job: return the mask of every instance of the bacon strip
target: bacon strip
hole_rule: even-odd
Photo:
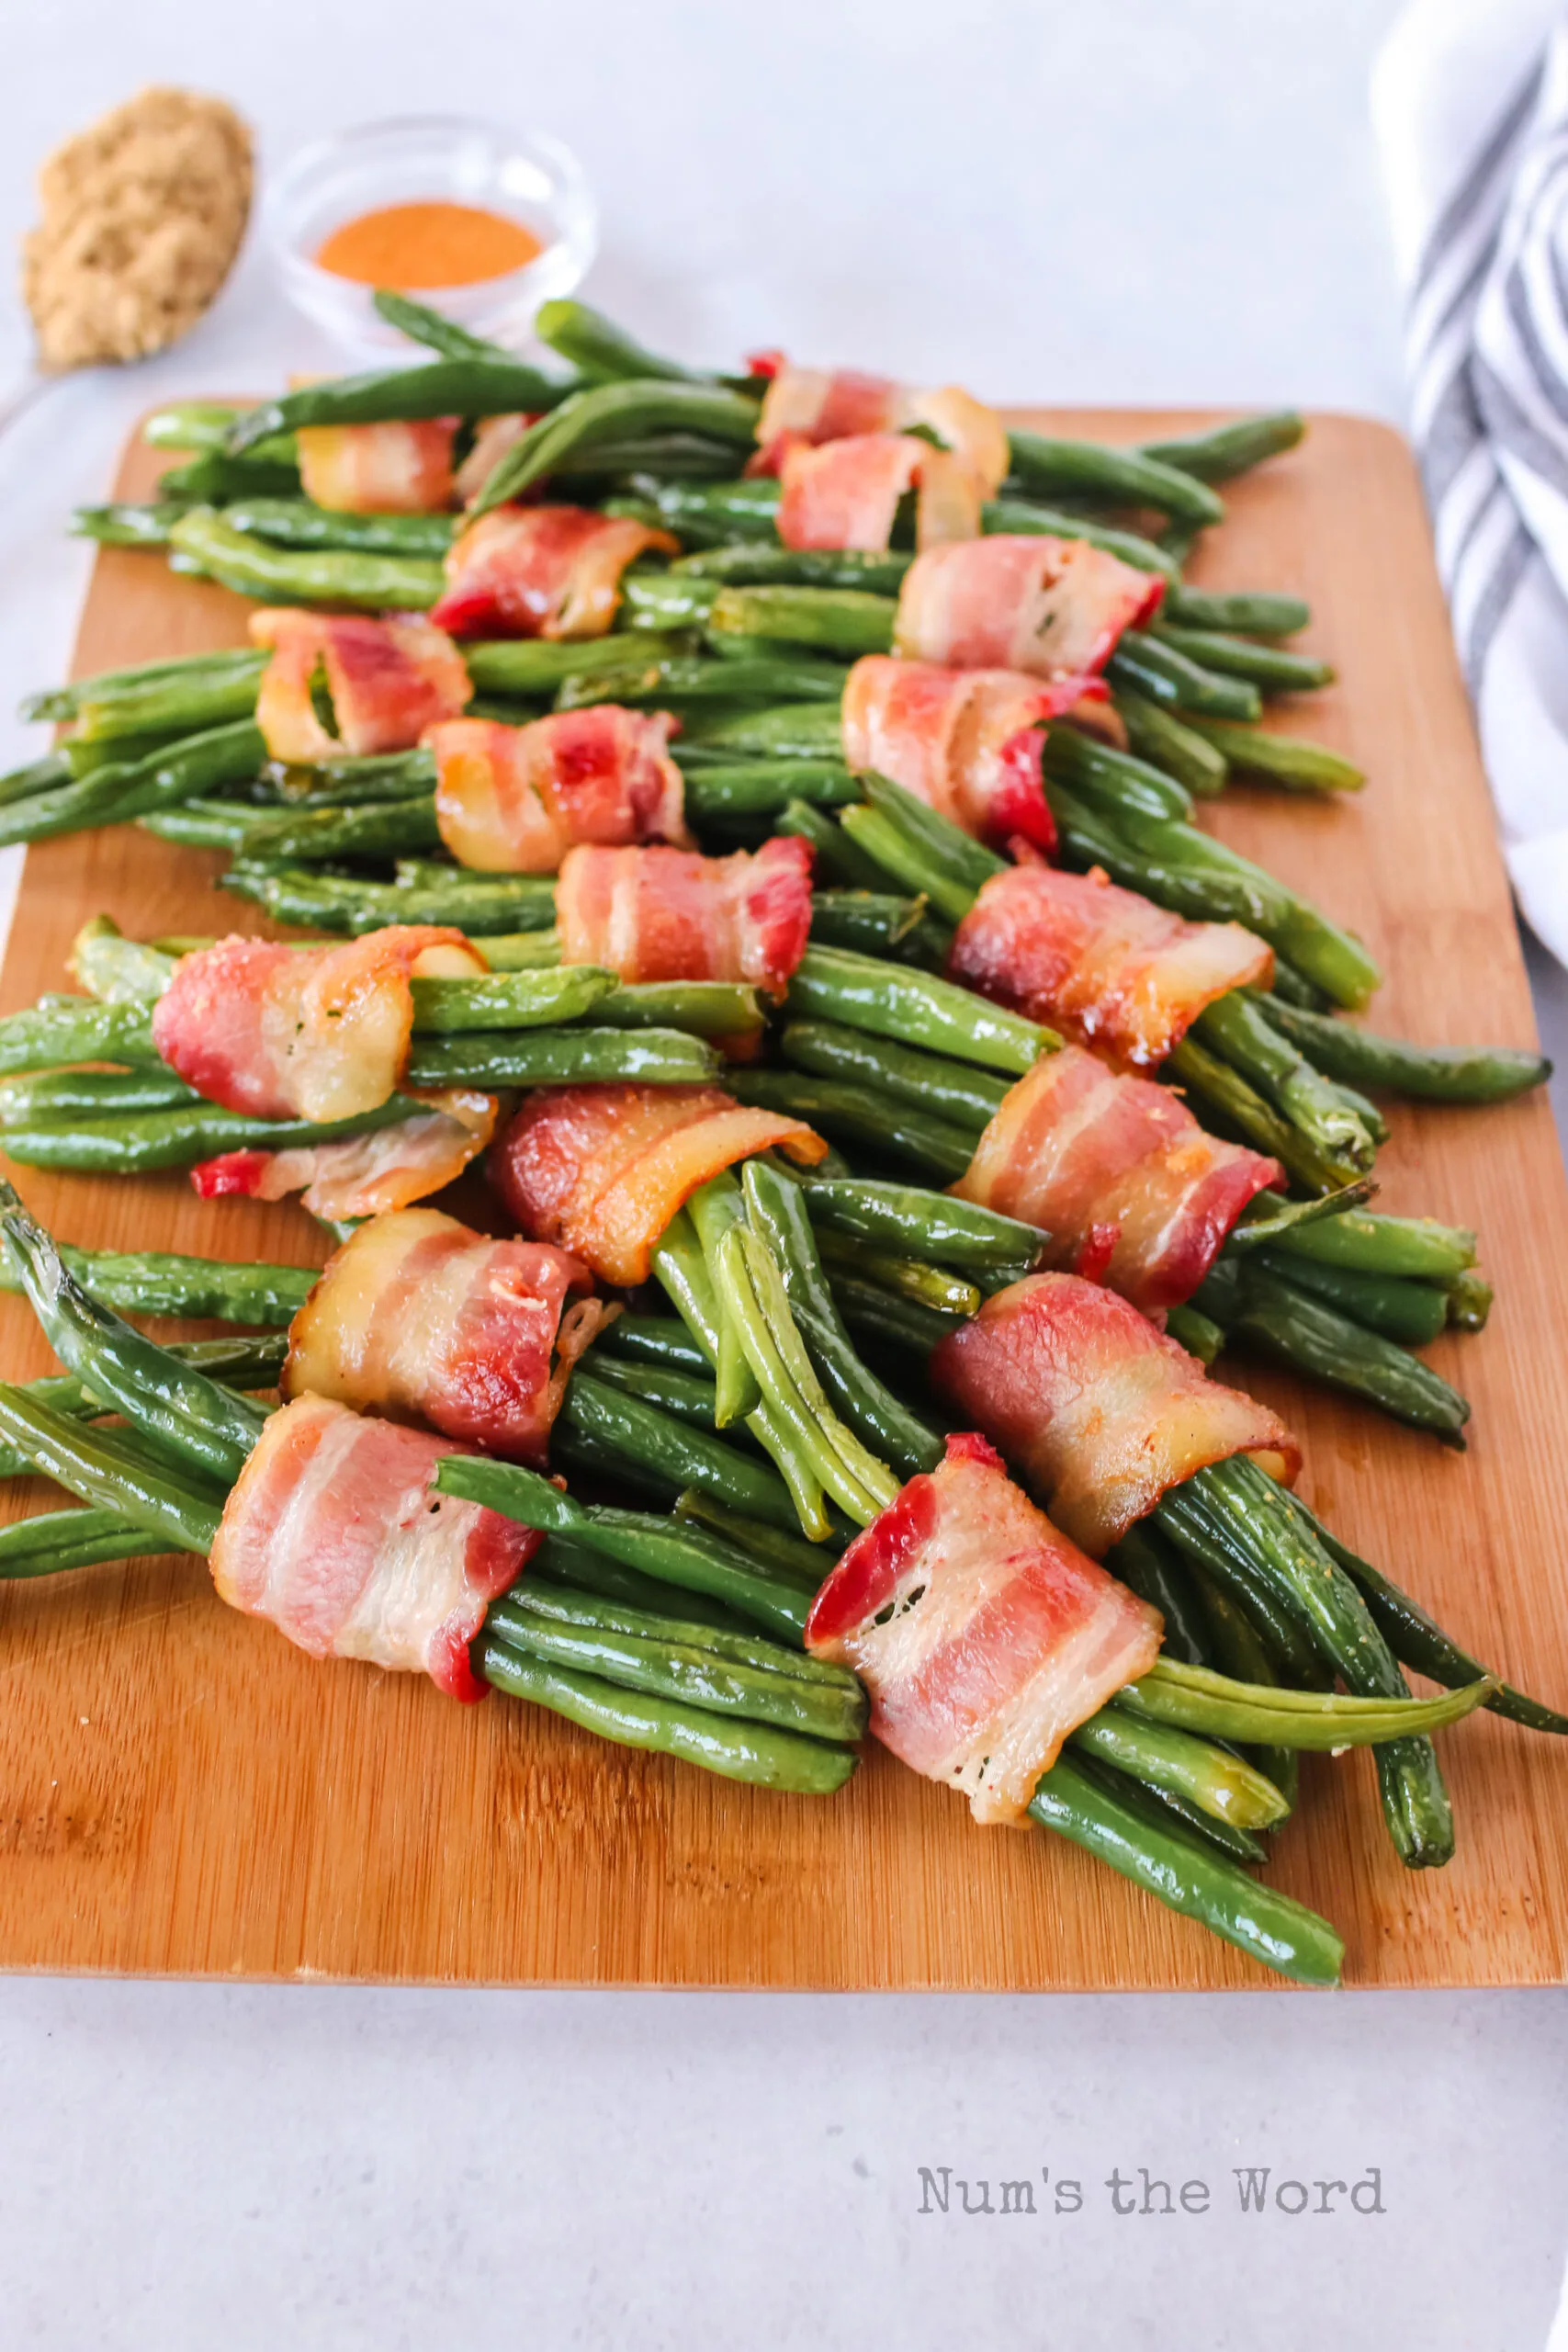
[[[335,1252],[290,1328],[288,1353],[280,1385],[286,1398],[311,1392],[354,1407],[425,1421],[447,1436],[545,1467],[550,1431],[574,1363],[617,1308],[592,1297],[568,1297],[592,1290],[592,1275],[582,1261],[546,1244],[488,1238],[434,1209],[408,1209],[372,1218]]]
[[[1082,876],[1029,864],[991,876],[958,927],[950,959],[950,975],[993,1001],[1067,1033],[1122,1066],[1152,1070],[1164,1061],[1202,1009],[1233,989],[1270,982],[1274,961],[1272,949],[1238,923],[1190,922],[1110,882],[1100,869]]]
[[[344,512],[408,514],[446,511],[454,502],[452,451],[457,419],[448,418],[299,428],[296,435],[303,494],[321,507]]]
[[[515,1581],[543,1537],[478,1504],[428,1491],[438,1461],[458,1449],[437,1438],[383,1420],[362,1418],[336,1401],[305,1395],[271,1418],[229,1498],[209,1559],[217,1591],[231,1606],[271,1621],[290,1641],[314,1657],[356,1657],[391,1669],[423,1671],[446,1694],[469,1702],[485,1695],[468,1656],[490,1602]]]
[[[471,685],[462,656],[447,636],[425,620],[264,608],[252,613],[248,626],[254,641],[274,650],[259,688],[255,718],[273,759],[303,763],[399,751],[415,746],[427,728],[460,713],[471,696]],[[330,730],[316,711],[310,688],[319,673],[324,675],[337,729]]]
[[[916,543],[919,548],[976,536],[982,526],[979,484],[963,460],[920,438],[897,434],[872,434],[837,439],[815,446],[801,441],[784,451],[781,466],[782,491],[777,518],[778,537],[788,548],[885,550],[890,546],[901,499],[910,491],[916,492]]]
[[[995,496],[1011,464],[1007,431],[997,413],[955,386],[922,390],[904,387],[887,379],[849,370],[827,371],[796,368],[781,359],[773,373],[758,422],[758,455],[748,470],[777,473],[791,448],[873,435],[906,434],[912,425],[927,425],[963,463],[982,499]]]
[[[1087,678],[1037,679],[1014,671],[958,669],[873,654],[852,666],[841,698],[844,760],[858,772],[872,770],[898,783],[964,831],[1001,849],[1019,837],[1048,854],[1057,837],[1042,781],[1043,722],[1078,707],[1085,695],[1105,697],[1101,682]]]
[[[1177,1094],[1147,1080],[1113,1073],[1087,1051],[1070,1045],[1043,1058],[1008,1092],[980,1139],[968,1171],[952,1190],[959,1196],[1046,1229],[1047,1261],[1102,1283],[1150,1313],[1186,1300],[1202,1279],[1244,1206],[1258,1191],[1285,1182],[1278,1162],[1206,1135]]]
[[[678,543],[668,532],[571,506],[504,506],[479,517],[463,528],[446,559],[446,590],[431,613],[432,621],[458,637],[513,637],[576,639],[603,636],[612,628],[620,601],[621,574],[635,558],[649,549],[678,552]]]
[[[682,778],[666,746],[675,722],[667,713],[644,713],[606,703],[555,714],[519,727],[481,719],[449,719],[425,735],[437,763],[436,817],[442,838],[458,862],[478,870],[553,874],[572,844],[587,842],[615,846],[659,839],[685,844]]]
[[[353,1221],[404,1208],[450,1184],[491,1138],[499,1112],[498,1098],[475,1091],[453,1089],[413,1092],[410,1098],[427,1106],[422,1113],[381,1128],[333,1141],[274,1150],[239,1149],[195,1165],[190,1171],[191,1187],[202,1197],[239,1194],[274,1202],[299,1191],[304,1208],[328,1221]]]
[[[736,1161],[775,1146],[807,1165],[825,1157],[827,1145],[802,1121],[739,1106],[716,1088],[605,1084],[536,1091],[521,1105],[490,1159],[491,1176],[515,1221],[535,1239],[549,1241],[578,1255],[606,1283],[626,1286],[649,1279],[653,1249],[676,1212],[698,1187]]]
[[[182,958],[152,1014],[153,1043],[165,1062],[208,1100],[254,1117],[331,1122],[378,1108],[395,1090],[408,1057],[413,1021],[413,977],[473,978],[489,969],[483,956],[456,929],[412,925],[386,927],[345,943],[301,948],[233,935]]]
[[[1149,1670],[1159,1652],[1162,1626],[1158,1614],[1100,1568],[1011,1483],[986,1439],[958,1434],[935,1472],[910,1479],[893,1502],[848,1548],[817,1596],[804,1634],[809,1652],[852,1667],[869,1690],[872,1731],[911,1769],[964,1792],[980,1823],[1017,1822],[1066,1737],[1126,1682]]]
[[[812,852],[803,840],[780,836],[757,850],[712,858],[669,848],[573,848],[562,864],[555,901],[563,963],[605,965],[626,983],[723,979],[750,983],[781,998],[807,945],[812,914]]]
[[[931,1377],[955,1411],[982,1424],[1045,1508],[1085,1550],[1099,1558],[1172,1488],[1203,1466],[1245,1452],[1278,1480],[1292,1484],[1301,1465],[1301,1446],[1276,1415],[1249,1397],[1210,1379],[1200,1363],[1123,1299],[1068,1273],[1028,1276],[987,1299],[977,1317],[940,1341],[930,1361]]]
[[[457,502],[467,507],[477,499],[499,461],[538,420],[536,413],[504,413],[479,422],[471,447],[456,475],[455,487]]]
[[[1005,668],[1043,677],[1081,677],[1100,672],[1124,630],[1151,616],[1165,589],[1162,576],[1140,571],[1087,542],[1043,536],[997,535],[926,550],[916,558],[902,583],[895,630],[895,651],[908,658],[970,669]]]

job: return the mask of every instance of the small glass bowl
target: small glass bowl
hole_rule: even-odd
[[[382,321],[373,307],[372,288],[318,266],[314,256],[332,230],[365,212],[399,203],[442,199],[481,207],[516,220],[539,238],[542,251],[521,268],[467,286],[405,290],[483,336],[514,349],[525,343],[540,303],[575,289],[598,248],[597,208],[580,164],[565,145],[552,138],[461,117],[410,117],[367,124],[314,143],[298,153],[271,185],[263,202],[262,227],[291,302],[337,341],[367,354],[411,349],[406,337]]]

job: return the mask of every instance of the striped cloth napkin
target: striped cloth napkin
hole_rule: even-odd
[[[1525,920],[1562,963],[1568,965],[1568,11],[1545,0],[1412,0],[1390,33],[1374,69],[1371,109],[1384,164],[1399,270],[1405,288],[1413,432],[1434,526],[1438,560],[1498,812],[1509,874]]]

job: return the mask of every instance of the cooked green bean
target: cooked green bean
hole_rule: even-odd
[[[1409,1426],[1426,1430],[1445,1442],[1461,1449],[1471,1409],[1468,1401],[1437,1373],[1404,1349],[1354,1322],[1294,1284],[1228,1255],[1219,1261],[1194,1295],[1194,1303],[1226,1330],[1250,1340],[1299,1372],[1374,1405]]]
[[[1209,671],[1174,646],[1142,630],[1127,629],[1122,634],[1104,671],[1113,686],[1130,685],[1156,701],[1190,714],[1243,721],[1255,719],[1261,714],[1261,696],[1247,681]]]
[[[1042,1053],[1056,1049],[1062,1041],[1051,1029],[998,1007],[936,976],[883,965],[852,954],[810,946],[791,980],[788,1001],[793,1012],[816,1016],[1014,1076],[1026,1074]]]
[[[786,1063],[825,1079],[869,1084],[918,1112],[927,1113],[977,1139],[1009,1091],[1009,1081],[965,1064],[897,1045],[832,1023],[791,1020],[780,1035],[780,1049]]]
[[[233,456],[254,450],[258,444],[302,425],[331,425],[438,418],[453,415],[468,418],[547,410],[561,397],[561,385],[539,369],[508,356],[495,359],[468,354],[460,358],[440,359],[416,366],[315,381],[239,413],[220,446]]]
[[[1270,1827],[1287,1816],[1290,1809],[1283,1795],[1266,1776],[1238,1757],[1179,1726],[1156,1718],[1145,1719],[1113,1701],[1069,1735],[1069,1744],[1111,1769],[1145,1784],[1179,1795],[1218,1819],[1249,1830]]]
[[[221,1500],[197,1491],[161,1461],[137,1457],[117,1433],[88,1428],[28,1398],[22,1389],[0,1385],[0,1440],[17,1449],[39,1470],[96,1510],[112,1513],[142,1528],[149,1539],[141,1549],[184,1549],[205,1555],[210,1548],[221,1517]]]
[[[1502,1047],[1425,1047],[1375,1035],[1332,1017],[1303,1012],[1273,997],[1266,1006],[1270,1021],[1331,1077],[1362,1088],[1382,1089],[1421,1100],[1479,1104],[1505,1102],[1544,1082],[1552,1070],[1549,1059],[1531,1050]]]
[[[1063,496],[1114,505],[1153,508],[1171,517],[1201,526],[1220,521],[1224,511],[1221,500],[1191,475],[1154,459],[1138,449],[1014,431],[1010,435],[1011,471],[1027,492],[1046,497]]]
[[[237,1263],[177,1253],[88,1250],[60,1244],[59,1255],[88,1296],[122,1313],[211,1320],[271,1328],[286,1327],[300,1308],[319,1276],[315,1269],[267,1263]],[[0,1290],[14,1292],[22,1289],[20,1268],[6,1250],[0,1254]]]
[[[1263,779],[1291,790],[1320,793],[1359,790],[1365,783],[1364,772],[1347,757],[1324,745],[1247,725],[1235,725],[1228,718],[1191,712],[1187,722],[1221,752],[1233,772]]]
[[[441,561],[451,546],[458,518],[445,514],[362,513],[320,507],[305,497],[250,497],[223,505],[222,519],[233,530],[287,548],[332,549]]]
[[[476,1087],[491,1091],[522,1086],[608,1081],[684,1085],[707,1083],[720,1071],[720,1057],[707,1042],[677,1030],[604,1028],[583,1026],[481,1033],[426,1040],[416,1037],[407,1061],[404,1082],[417,1090]]]
[[[594,444],[660,430],[691,433],[728,445],[750,447],[754,441],[758,409],[754,401],[717,386],[649,378],[613,381],[570,392],[502,456],[470,510],[478,516],[516,497],[536,481],[570,469],[569,461]],[[550,407],[550,401],[513,400],[485,413]]]
[[[1046,775],[1066,785],[1096,808],[1103,809],[1113,820],[1126,811],[1158,820],[1185,820],[1193,813],[1190,794],[1176,777],[1066,723],[1048,729],[1043,763]]]
[[[1163,705],[1133,688],[1122,686],[1113,702],[1126,727],[1129,745],[1134,755],[1168,773],[1191,796],[1205,798],[1215,797],[1224,789],[1229,769],[1222,752]]]
[[[1143,445],[1144,456],[1190,473],[1207,483],[1230,480],[1273,456],[1295,447],[1306,435],[1305,419],[1292,410],[1248,416],[1202,433]]]
[[[905,1164],[942,1183],[954,1182],[966,1172],[974,1151],[973,1137],[950,1123],[905,1105],[893,1097],[855,1082],[819,1079],[793,1071],[737,1066],[726,1072],[725,1086],[741,1102],[802,1119],[834,1139],[866,1148],[879,1159]]]
[[[795,759],[757,760],[697,767],[685,772],[684,805],[688,816],[698,827],[728,820],[774,819],[796,801],[817,808],[839,807],[856,801],[861,786],[847,767],[835,761],[810,763]]]
[[[903,1254],[919,1254],[976,1272],[1026,1270],[1040,1261],[1047,1238],[1033,1227],[972,1203],[886,1181],[813,1179],[802,1188],[811,1221]]]
[[[389,924],[429,923],[456,926],[481,941],[490,933],[548,929],[554,922],[554,877],[486,876],[411,861],[400,862],[400,880],[389,885],[310,870],[237,863],[219,878],[220,887],[254,901],[279,921],[355,936]]]
[[[1336,673],[1332,665],[1322,660],[1246,639],[1229,633],[1201,629],[1171,622],[1151,624],[1150,633],[1158,641],[1211,672],[1251,682],[1264,693],[1312,691],[1333,683]]]
[[[506,1031],[575,1020],[617,991],[615,974],[591,964],[539,972],[492,973],[481,978],[412,978],[413,1027],[417,1034],[448,1035],[476,1032]]]
[[[1137,569],[1163,575],[1171,583],[1179,577],[1178,567],[1169,554],[1155,542],[1129,530],[1111,527],[1089,516],[1012,497],[986,502],[982,509],[982,529],[986,535],[1040,535],[1084,540]]]
[[[1264,638],[1277,638],[1295,634],[1307,626],[1311,616],[1307,604],[1294,597],[1255,592],[1212,592],[1196,588],[1182,581],[1168,585],[1160,608],[1167,619],[1193,628]]]
[[[145,1114],[89,1119],[43,1120],[6,1130],[6,1154],[19,1164],[86,1172],[133,1174],[189,1166],[199,1160],[241,1148],[275,1149],[328,1142],[427,1114],[427,1106],[397,1094],[373,1111],[332,1124],[254,1119],[204,1102]]]
[[[275,603],[342,605],[371,610],[393,609],[424,611],[435,604],[444,591],[445,576],[440,562],[418,559],[327,549],[282,548],[233,528],[214,507],[189,508],[170,528],[170,545],[176,568],[189,568],[240,594]]]
[[[1347,1161],[1352,1169],[1365,1170],[1373,1164],[1377,1141],[1362,1118],[1346,1102],[1334,1086],[1269,1019],[1263,1008],[1240,991],[1231,990],[1205,1007],[1192,1026],[1202,1043],[1265,1095],[1326,1161]]]

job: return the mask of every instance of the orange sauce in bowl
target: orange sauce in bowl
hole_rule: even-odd
[[[405,202],[374,209],[341,224],[326,237],[314,256],[318,266],[355,282],[401,290],[450,288],[478,283],[519,269],[542,251],[540,240],[520,222],[485,209],[446,200]]]

